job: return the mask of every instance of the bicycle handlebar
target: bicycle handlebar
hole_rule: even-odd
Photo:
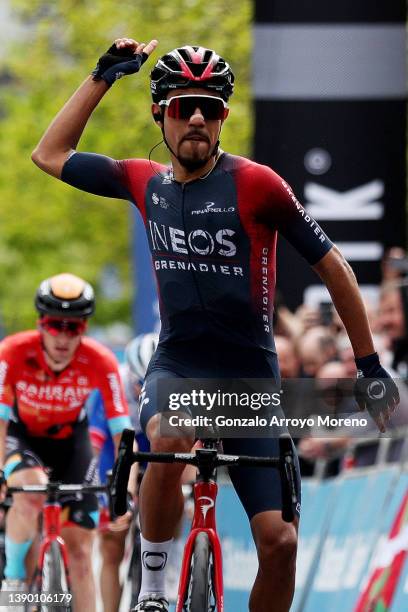
[[[100,493],[107,492],[107,486],[101,485],[68,484],[51,483],[40,485],[25,485],[14,487],[7,487],[7,494],[22,493],[52,493],[57,495],[67,493]]]
[[[132,462],[171,463],[181,463],[199,466],[200,462],[199,456],[194,453],[162,453],[140,452],[134,452],[132,455]],[[279,467],[279,459],[274,457],[263,457],[241,456],[218,454],[213,462],[218,466],[233,465],[237,466],[274,467]]]
[[[127,490],[131,467],[134,462],[133,455],[133,446],[135,438],[135,434],[133,430],[125,429],[122,433],[116,462],[113,469],[110,486],[110,508],[111,514],[120,516],[125,514],[127,509]]]
[[[163,453],[133,452],[134,431],[125,429],[122,433],[117,460],[114,467],[110,491],[112,502],[112,509],[116,515],[123,515],[126,511],[126,500],[127,488],[131,467],[134,462],[179,463],[190,464],[200,467],[205,457],[211,454],[214,467],[224,465],[246,467],[252,466],[257,467],[273,467],[279,470],[281,486],[282,506],[282,517],[285,522],[292,522],[294,518],[294,508],[298,502],[297,494],[293,447],[290,435],[282,435],[279,439],[280,458],[272,457],[258,457],[227,455],[217,453],[207,449],[199,449],[195,454],[187,453]]]

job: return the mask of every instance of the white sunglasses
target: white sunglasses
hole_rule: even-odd
[[[190,118],[195,112],[198,107],[206,120],[224,120],[228,113],[228,105],[222,98],[206,95],[193,94],[185,95],[174,96],[167,100],[160,100],[159,106],[168,108],[168,117],[175,119],[181,119],[185,120]]]

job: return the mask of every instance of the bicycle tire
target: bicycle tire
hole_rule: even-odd
[[[70,593],[64,564],[59,544],[54,540],[46,552],[45,552],[43,565],[40,578],[39,593],[55,594]],[[41,604],[40,608],[41,612],[72,612],[73,608],[70,604],[64,606],[48,604]]]
[[[131,609],[137,605],[141,584],[142,575],[141,556],[141,551],[140,530],[136,527],[133,540],[134,544],[128,572],[128,578],[131,583]]]
[[[205,532],[200,532],[195,540],[191,563],[189,581],[185,605],[185,612],[215,612],[216,608],[214,599],[213,572],[213,556],[211,547],[208,536]]]

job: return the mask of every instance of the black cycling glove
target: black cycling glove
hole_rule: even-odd
[[[110,87],[118,79],[125,75],[129,75],[137,72],[148,57],[147,53],[135,54],[131,48],[127,47],[118,49],[114,43],[99,59],[96,67],[92,72],[93,80],[104,80]]]
[[[357,375],[354,391],[360,410],[367,410],[376,423],[380,431],[384,432],[391,413],[400,401],[398,388],[394,381],[380,363],[377,353],[374,353],[365,357],[356,359]]]

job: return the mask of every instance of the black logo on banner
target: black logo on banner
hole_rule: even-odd
[[[152,571],[158,571],[163,570],[166,564],[167,560],[167,553],[163,552],[153,552],[145,551],[142,556],[142,562],[145,569]]]

